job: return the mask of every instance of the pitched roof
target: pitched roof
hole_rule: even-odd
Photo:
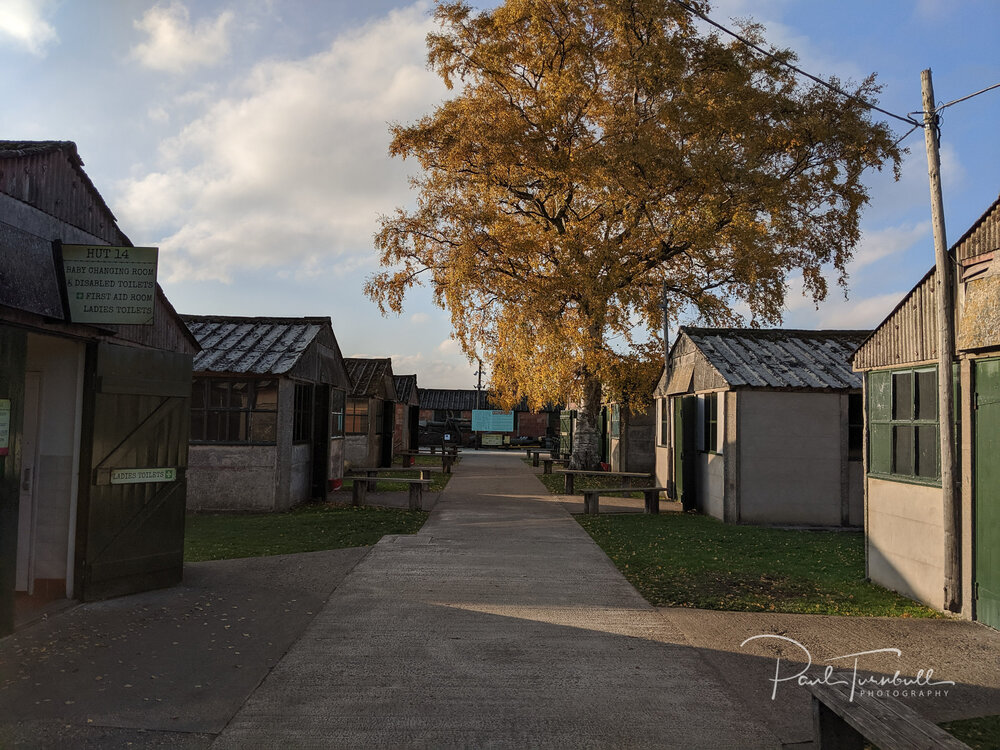
[[[861,376],[851,371],[851,355],[871,331],[851,330],[724,329],[682,327],[679,332],[689,337],[730,386],[821,389],[848,389],[861,387]]]
[[[391,359],[385,358],[374,359],[370,358],[345,358],[344,362],[354,387],[350,395],[355,396],[378,396],[380,384],[386,374],[391,374]]]
[[[498,409],[490,393],[484,390],[480,397],[480,391],[473,389],[432,389],[418,388],[420,409],[434,409],[464,411],[470,411],[478,409]],[[512,410],[518,412],[531,412],[527,403],[527,399],[522,399]],[[558,405],[546,404],[538,413],[557,412],[563,407]]]
[[[417,376],[414,374],[410,375],[394,375],[394,382],[396,393],[396,401],[402,403],[407,403],[416,392],[417,388],[416,384],[417,380]]]
[[[112,244],[132,244],[117,225],[117,219],[83,168],[84,164],[74,141],[22,141],[0,140],[0,160],[19,160],[28,171],[34,173],[29,180],[17,169],[7,170],[0,166],[0,179],[6,171],[10,172],[8,180],[0,180],[0,191],[49,213],[65,221],[104,238]],[[72,183],[73,176],[84,185],[86,194],[108,221],[104,223]],[[64,169],[54,169],[50,157],[60,153],[68,162],[72,170],[68,178]]]
[[[182,315],[181,318],[202,347],[202,351],[195,355],[193,365],[194,372],[235,373],[261,375],[278,375],[287,373],[293,368],[324,326],[333,326],[329,317],[287,318]]]
[[[488,408],[486,393],[480,395],[480,391],[473,389],[434,389],[418,388],[420,409],[439,409],[444,410],[467,411],[483,408]]]

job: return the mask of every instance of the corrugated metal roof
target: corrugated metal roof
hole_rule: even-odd
[[[861,387],[861,376],[852,371],[850,362],[853,353],[871,331],[847,330],[726,329],[680,327],[680,332],[687,335],[730,386],[817,389],[852,389]]]
[[[402,403],[406,403],[410,401],[412,395],[416,394],[417,388],[416,383],[417,376],[413,374],[411,375],[394,375],[394,382],[396,393],[396,401]]]
[[[264,375],[280,375],[292,370],[324,325],[333,327],[330,318],[283,318],[181,315],[181,318],[202,347],[202,351],[195,355],[193,366],[194,372],[232,373]]]
[[[434,409],[464,411],[469,411],[482,408],[489,408],[486,394],[474,389],[469,390],[457,389],[432,389],[418,388],[420,409]]]
[[[374,359],[368,358],[345,358],[344,362],[354,387],[351,393],[352,396],[379,396],[379,388],[380,382],[387,372],[391,374],[391,359],[387,358]]]
[[[420,409],[433,409],[467,411],[478,409],[498,409],[501,407],[495,404],[489,392],[483,391],[481,397],[479,391],[475,389],[432,389],[418,388]],[[515,407],[513,411],[520,412],[534,413],[528,407],[526,399],[522,399]],[[563,408],[558,405],[546,404],[538,413],[558,412]]]

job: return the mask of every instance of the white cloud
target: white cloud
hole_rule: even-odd
[[[425,68],[425,35],[433,27],[422,2],[337,38],[326,51],[301,60],[260,62],[235,89],[244,95],[219,100],[160,147],[160,169],[126,183],[115,211],[132,234],[160,239],[164,269],[170,280],[199,279],[230,280],[235,269],[278,267],[315,273],[334,268],[375,266],[371,243],[377,217],[410,200],[404,166],[388,156],[388,122],[410,121],[427,112],[445,92],[443,84]]]
[[[930,235],[931,229],[931,221],[926,221],[915,224],[907,224],[875,230],[864,231],[848,269],[851,274],[864,267],[875,262],[908,249],[921,240],[927,239]]]
[[[48,45],[58,41],[57,33],[44,17],[52,11],[53,3],[47,0],[0,0],[0,38],[7,37],[34,55],[43,56]]]
[[[458,342],[454,339],[450,338],[441,342],[437,347],[437,351],[443,354],[453,354],[461,352]]]
[[[838,299],[825,302],[819,312],[819,324],[820,328],[861,329],[871,329],[878,325],[901,300],[908,290],[902,290],[879,295],[860,300],[845,300],[841,295]]]
[[[429,314],[423,313],[415,313],[409,317],[412,323],[421,324],[427,322],[430,318]]]
[[[214,19],[205,19],[192,26],[188,7],[176,1],[167,6],[158,5],[151,8],[134,24],[135,28],[148,34],[147,40],[134,46],[131,54],[145,66],[155,70],[178,73],[201,66],[213,65],[223,59],[229,52],[228,29],[235,15],[230,11],[224,11]]]

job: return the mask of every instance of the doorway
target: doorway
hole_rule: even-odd
[[[1000,453],[1000,357],[974,361],[974,493],[975,533],[974,594],[977,619],[991,627],[1000,629],[1000,463],[995,459]]]
[[[15,591],[34,596],[35,560],[35,545],[38,511],[36,486],[38,482],[38,437],[40,417],[41,389],[41,372],[28,370],[25,374],[23,408],[21,465],[19,487],[18,524]]]

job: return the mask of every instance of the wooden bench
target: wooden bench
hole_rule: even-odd
[[[437,450],[440,446],[442,453],[450,453],[456,456],[460,449],[457,445],[442,446],[430,445],[429,448],[429,453],[432,455],[437,455]]]
[[[553,474],[553,464],[568,464],[570,459],[550,458],[546,459],[541,459],[543,466],[543,474]]]
[[[417,451],[402,451],[395,454],[400,456],[402,461],[402,468],[413,468],[415,464],[415,458],[419,456],[435,455]],[[445,452],[441,454],[442,466],[443,473],[451,473],[452,466],[457,457],[457,450],[453,452]]]
[[[527,456],[532,462],[532,467],[539,467],[539,460],[542,453],[549,453],[548,449],[531,448],[526,449]]]
[[[644,501],[644,512],[648,514],[658,514],[660,493],[667,490],[662,487],[647,487],[643,488],[603,489],[584,490],[584,514],[599,514],[599,501],[600,495],[611,495],[638,492],[643,493]]]
[[[648,473],[624,472],[594,471],[590,470],[573,470],[567,469],[559,471],[565,475],[565,494],[574,494],[574,475],[590,476],[619,477],[621,481],[621,487],[626,488],[631,478],[637,478],[648,479],[652,478],[652,474]]]
[[[408,484],[409,493],[408,502],[409,510],[422,510],[422,490],[432,482],[421,470],[421,478],[385,477],[386,481]],[[375,490],[375,482],[371,479],[380,471],[387,471],[388,469],[364,469],[355,471],[363,472],[353,481],[352,490],[352,505],[356,506],[364,504],[369,489]],[[362,476],[367,476],[367,481],[359,481]]]
[[[812,695],[814,738],[813,746],[819,750],[863,750],[867,740],[884,750],[910,750],[916,748],[947,750],[969,750],[969,746],[918,714],[912,709],[891,696],[875,696],[859,691],[851,699],[849,686],[828,684],[806,684],[806,688]],[[923,690],[934,690],[932,686]]]

